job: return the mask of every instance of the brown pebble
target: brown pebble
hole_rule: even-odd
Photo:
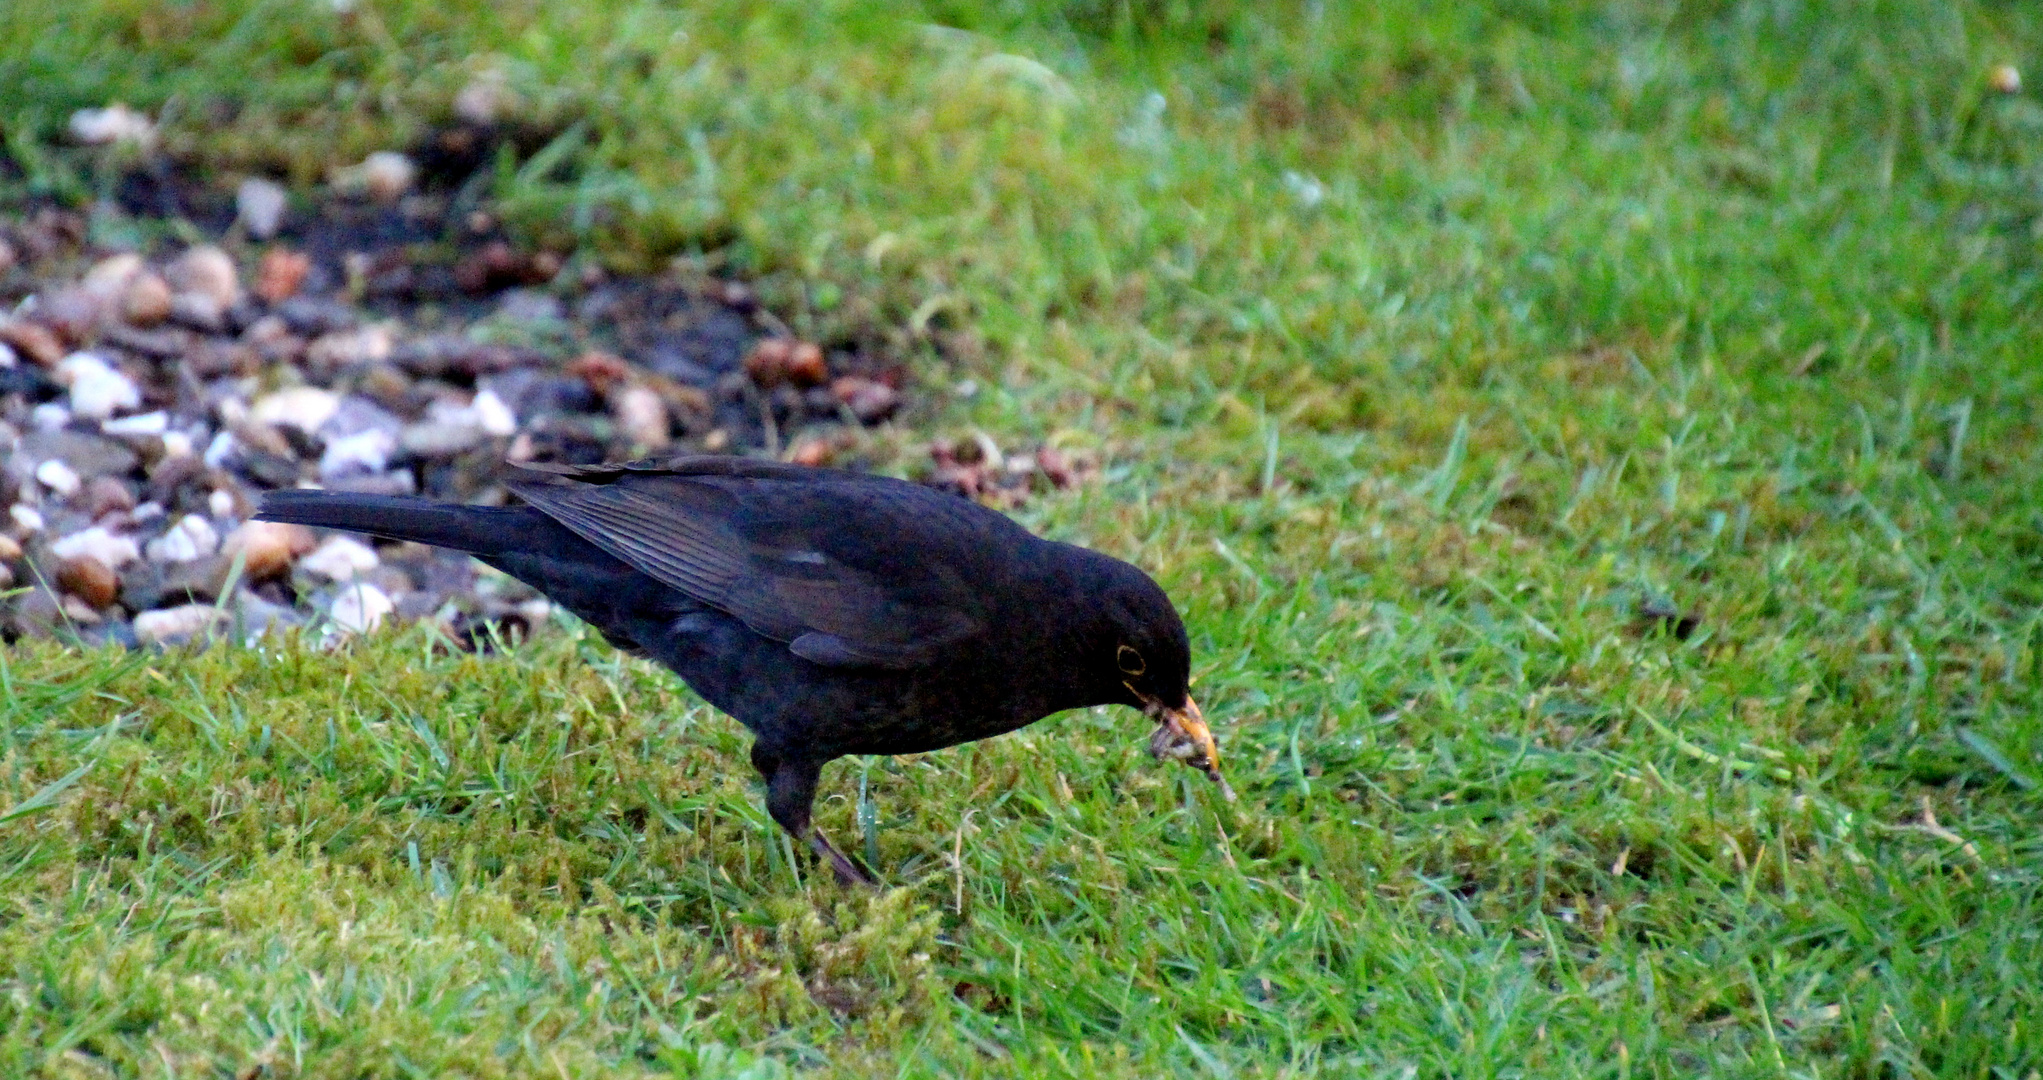
[[[31,360],[45,367],[53,366],[67,354],[64,344],[54,331],[39,323],[16,319],[0,321],[0,342],[4,342]]]
[[[891,414],[899,405],[899,393],[885,383],[859,376],[843,376],[832,382],[831,390],[837,400],[847,406],[861,423],[875,423]]]
[[[0,563],[11,563],[20,559],[23,554],[23,549],[19,542],[12,537],[4,533],[0,533]]]
[[[794,346],[788,359],[786,369],[789,379],[798,386],[814,386],[823,383],[828,377],[828,371],[823,350],[813,342],[800,342]]]
[[[1077,479],[1076,473],[1068,457],[1061,451],[1054,447],[1044,446],[1037,451],[1036,458],[1038,468],[1052,486],[1059,489],[1068,488],[1074,485]]]
[[[582,379],[599,396],[606,396],[612,386],[628,379],[631,373],[630,365],[623,359],[612,354],[596,350],[591,350],[584,353],[565,367],[564,374]]]
[[[268,304],[278,304],[298,293],[310,271],[310,259],[302,253],[287,248],[277,247],[266,251],[259,264],[253,291]]]
[[[755,384],[765,388],[777,386],[787,380],[795,345],[791,338],[767,337],[757,341],[743,362],[745,371]]]
[[[478,293],[524,280],[530,271],[530,263],[506,242],[496,241],[486,245],[458,263],[453,272],[457,286],[468,293]]]
[[[154,326],[169,318],[172,308],[172,293],[166,281],[159,275],[146,270],[137,273],[129,280],[121,297],[121,316],[129,324],[140,327]]]
[[[118,594],[119,580],[115,572],[97,558],[89,555],[76,555],[61,561],[57,573],[57,583],[62,591],[77,598],[93,609],[102,608],[112,603]]]
[[[820,467],[828,465],[835,456],[836,447],[830,440],[817,438],[803,440],[795,446],[789,456],[789,461],[794,464],[811,467]]]
[[[273,580],[288,575],[295,560],[315,547],[317,541],[310,530],[298,525],[256,521],[250,521],[240,526],[228,535],[222,546],[222,555],[230,559],[237,554],[244,556],[244,574],[251,581]]]
[[[100,475],[88,479],[79,492],[77,503],[91,519],[96,520],[110,513],[132,511],[136,505],[135,495],[124,481],[114,476]]]

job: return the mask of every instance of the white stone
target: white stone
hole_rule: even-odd
[[[159,410],[153,412],[102,421],[101,428],[103,434],[115,436],[164,436],[168,429],[168,413]],[[184,444],[189,448],[189,439]]]
[[[321,456],[319,470],[322,480],[329,481],[348,476],[378,473],[386,469],[390,455],[397,449],[397,438],[388,432],[380,429],[369,429],[356,434],[337,438],[327,444]]]
[[[619,429],[633,447],[654,451],[664,450],[670,443],[670,417],[665,403],[655,390],[642,386],[627,386],[612,394],[611,410]]]
[[[395,608],[394,602],[381,590],[368,582],[350,582],[343,585],[336,595],[329,612],[332,625],[344,633],[362,633],[375,629]]]
[[[178,431],[168,431],[163,436],[163,448],[165,457],[190,456],[196,451],[192,439],[187,433]]]
[[[238,272],[231,257],[221,248],[210,245],[200,245],[189,249],[165,269],[165,277],[177,293],[207,296],[222,312],[239,302],[241,294]]]
[[[166,512],[164,507],[160,503],[153,501],[146,501],[138,504],[129,514],[130,521],[137,524],[145,523],[164,516]]]
[[[238,186],[236,194],[237,217],[253,239],[267,240],[278,234],[287,205],[287,192],[279,185],[263,178],[248,178]]]
[[[513,100],[505,73],[499,68],[489,68],[475,74],[454,97],[452,104],[455,115],[468,123],[485,127],[495,124],[509,108]]]
[[[26,533],[41,532],[45,526],[44,518],[36,508],[23,504],[16,504],[10,507],[9,513],[16,526]]]
[[[238,442],[231,432],[222,430],[214,436],[203,455],[203,461],[210,468],[220,468],[238,449]]]
[[[217,532],[205,518],[195,514],[187,514],[162,535],[146,544],[146,553],[151,561],[166,563],[186,563],[214,554],[219,550],[219,538]]]
[[[376,568],[380,561],[374,550],[360,542],[344,536],[331,536],[312,552],[301,559],[299,564],[308,572],[336,581],[347,581]]]
[[[312,341],[306,350],[306,362],[315,369],[327,369],[357,367],[378,363],[389,358],[394,349],[395,333],[389,323],[375,323],[353,329],[325,334]]]
[[[208,630],[224,615],[220,610],[210,604],[189,604],[181,606],[144,612],[133,618],[132,628],[140,641],[151,644],[175,643],[188,639]]]
[[[118,297],[129,282],[143,269],[144,263],[137,253],[120,253],[102,259],[89,268],[80,283],[82,289],[103,301],[110,301]]]
[[[341,396],[331,391],[311,386],[299,386],[276,391],[257,400],[250,409],[249,416],[254,422],[274,426],[289,425],[311,434],[333,416],[339,406]]]
[[[73,416],[103,421],[117,412],[137,408],[141,403],[140,389],[132,379],[97,355],[89,352],[71,353],[58,362],[55,371],[56,382],[68,386],[69,407]]]
[[[419,180],[419,165],[413,165],[411,158],[387,149],[380,149],[350,169],[342,169],[335,178],[341,187],[360,191],[381,202],[395,202]]]
[[[140,558],[140,549],[132,538],[116,534],[101,526],[94,526],[55,541],[51,546],[52,553],[61,559],[82,555],[89,555],[112,569],[117,569]]]
[[[0,369],[15,368],[19,363],[18,353],[9,345],[0,341]]]
[[[39,430],[53,431],[62,429],[69,425],[72,418],[71,410],[58,402],[47,402],[35,406],[31,412],[31,424]]]
[[[69,132],[76,141],[89,145],[105,145],[120,142],[127,142],[146,147],[155,143],[156,125],[147,115],[136,111],[117,101],[104,108],[91,108],[76,110],[69,119]]]
[[[59,497],[68,498],[79,490],[82,482],[77,472],[62,460],[53,458],[42,462],[37,467],[34,474],[37,481]]]
[[[517,432],[517,420],[511,409],[493,389],[484,389],[477,394],[471,407],[481,429],[487,434],[494,437],[507,437]]]
[[[225,519],[233,514],[236,502],[232,494],[222,489],[215,489],[208,495],[208,508],[214,517]]]

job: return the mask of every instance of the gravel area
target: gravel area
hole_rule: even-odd
[[[597,462],[684,452],[764,453],[825,465],[855,442],[855,429],[887,422],[903,404],[903,369],[862,351],[800,340],[740,282],[675,276],[616,278],[551,252],[520,250],[484,210],[454,211],[447,197],[406,194],[408,161],[391,154],[352,196],[332,193],[310,208],[260,179],[202,205],[175,207],[186,241],[95,244],[87,216],[47,206],[0,216],[0,576],[15,591],[0,610],[5,639],[51,634],[98,642],[156,646],[302,624],[341,636],[393,619],[433,619],[467,645],[546,616],[545,602],[518,583],[447,552],[247,521],[262,490],[299,485],[501,504],[509,461]],[[931,446],[931,482],[969,497],[1010,505],[1034,487],[1070,485],[1085,469],[1052,449],[1008,455],[984,440]],[[177,202],[178,190],[145,184],[128,202]]]

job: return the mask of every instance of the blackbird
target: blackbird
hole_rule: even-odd
[[[969,500],[886,477],[727,457],[699,456],[596,466],[526,465],[529,475],[507,485],[526,505],[480,508],[402,497],[292,489],[266,494],[258,518],[419,542],[466,552],[545,593],[626,651],[659,661],[756,736],[750,759],[765,781],[767,809],[781,828],[813,848],[845,882],[875,883],[866,869],[837,850],[810,822],[821,766],[842,755],[920,753],[1009,732],[1063,709],[1125,704],[1157,721],[1150,752],[1200,767],[1232,797],[1219,773],[1217,746],[1188,690],[1189,644],[1181,619],[1163,590],[1140,569],[1096,551],[1037,537],[1005,516]]]

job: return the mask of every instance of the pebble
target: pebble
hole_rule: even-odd
[[[265,302],[275,306],[295,296],[308,276],[311,268],[310,259],[303,253],[283,248],[273,248],[265,253],[258,267],[254,290]]]
[[[226,518],[232,516],[237,508],[236,500],[233,494],[224,489],[215,488],[208,496],[208,509],[215,518]]]
[[[72,418],[71,410],[62,404],[54,402],[45,402],[34,407],[31,411],[31,422],[35,430],[45,432],[57,432],[67,428]]]
[[[16,526],[25,533],[34,533],[42,531],[45,527],[45,521],[39,510],[31,506],[17,503],[9,508],[9,515]]]
[[[148,542],[144,550],[151,561],[161,563],[188,563],[217,553],[219,546],[219,536],[208,520],[198,514],[187,514],[162,535]]]
[[[38,323],[22,319],[0,320],[0,340],[36,363],[46,367],[55,365],[66,353],[62,342],[52,330]]]
[[[34,474],[37,481],[61,498],[69,498],[80,489],[81,479],[77,472],[59,459],[52,459],[41,462],[37,467]]]
[[[88,556],[115,570],[140,558],[140,550],[134,539],[114,533],[102,526],[93,526],[55,541],[51,546],[51,552],[61,559],[83,556]]]
[[[119,253],[100,260],[88,269],[79,283],[78,289],[104,303],[119,298],[129,284],[145,267],[140,255],[133,253]]]
[[[100,431],[105,435],[129,437],[167,436],[169,418],[166,412],[160,410],[102,421]],[[190,446],[187,437],[185,445]]]
[[[225,467],[226,463],[236,455],[240,448],[240,444],[231,431],[222,430],[216,434],[210,442],[201,459],[207,468],[217,469]]]
[[[175,323],[209,334],[218,334],[226,328],[226,310],[213,296],[197,292],[176,292],[172,297],[170,317]]]
[[[80,352],[71,354],[58,363],[56,374],[59,382],[68,386],[68,403],[73,416],[102,421],[118,412],[138,408],[142,402],[140,387],[124,373],[94,353]]]
[[[155,143],[157,127],[148,116],[116,101],[103,108],[86,108],[75,111],[69,119],[68,130],[73,139],[85,145],[107,145],[117,143],[128,143],[147,148]]]
[[[23,554],[23,549],[18,541],[4,533],[0,533],[0,563],[11,563],[20,559]]]
[[[489,68],[475,74],[455,95],[452,104],[455,115],[467,123],[481,127],[493,126],[508,110],[514,99],[504,72],[496,68]]]
[[[477,393],[471,406],[477,424],[484,433],[492,437],[507,437],[516,433],[518,426],[516,416],[507,404],[492,389],[484,388]]]
[[[94,610],[106,607],[118,597],[119,577],[104,561],[89,554],[76,554],[67,556],[61,556],[56,575],[56,582],[61,591],[77,598]]]
[[[336,628],[345,633],[364,633],[375,629],[395,608],[394,603],[384,591],[367,582],[353,582],[343,586],[336,595],[329,611],[329,619]]]
[[[324,334],[310,343],[306,354],[307,364],[316,370],[325,371],[371,365],[389,359],[394,351],[394,335],[388,323],[377,323],[366,326]]]
[[[831,391],[837,400],[847,406],[861,423],[874,423],[888,416],[899,406],[899,393],[883,382],[856,376],[843,376],[832,382]]]
[[[384,430],[372,428],[355,434],[337,437],[328,442],[318,464],[321,480],[329,483],[340,478],[357,475],[379,473],[387,467],[391,455],[397,448],[397,438]]]
[[[242,181],[236,191],[237,219],[247,231],[250,237],[259,241],[271,239],[280,230],[287,204],[287,192],[282,186],[265,179],[252,177]]]
[[[166,281],[177,293],[207,296],[216,303],[221,313],[234,306],[241,298],[241,289],[236,268],[231,257],[221,248],[211,245],[198,245],[189,249],[166,268]]]
[[[134,275],[123,290],[120,301],[121,316],[129,324],[140,327],[150,327],[162,323],[171,316],[173,304],[173,295],[167,282],[158,273],[143,271]]]
[[[62,598],[60,607],[64,614],[74,625],[95,626],[104,621],[103,616],[85,600],[76,595],[66,594]]]
[[[300,386],[276,391],[257,399],[248,412],[249,419],[255,423],[272,426],[291,426],[307,433],[315,433],[334,416],[340,407],[341,396],[332,391],[310,386]]]
[[[132,624],[136,637],[145,644],[160,645],[182,644],[211,629],[217,621],[225,620],[225,613],[211,604],[186,604],[174,607],[144,612],[135,617]]]
[[[407,426],[400,437],[399,444],[406,453],[420,458],[433,459],[453,457],[479,446],[485,437],[478,426],[470,422],[427,421]]]
[[[670,419],[665,402],[656,391],[641,385],[626,386],[611,395],[611,410],[620,430],[632,445],[636,452],[659,452],[670,444]]]
[[[380,560],[372,548],[348,537],[336,535],[329,537],[314,550],[299,561],[300,566],[310,573],[335,581],[347,581],[380,566]]]
[[[2020,71],[2015,65],[2002,63],[1991,69],[1988,81],[1990,88],[1996,92],[2006,95],[2018,94],[2022,91],[2023,81]]]
[[[262,521],[250,521],[239,526],[228,535],[222,545],[222,554],[230,558],[240,554],[244,560],[244,573],[251,581],[264,581],[288,575],[296,559],[315,549],[316,539],[311,531],[302,526]]]
[[[4,342],[0,342],[0,369],[10,369],[19,366],[20,360],[18,354],[14,348]]]
[[[54,458],[61,459],[81,475],[125,475],[134,469],[140,458],[134,450],[114,440],[78,431],[59,429],[32,431],[21,435],[16,452],[36,462]]]
[[[379,202],[393,202],[410,191],[417,178],[417,166],[404,154],[392,151],[379,151],[370,154],[358,165],[336,170],[332,178],[335,186],[347,191],[364,194]]]
[[[102,475],[93,477],[84,482],[79,503],[86,514],[96,521],[112,513],[132,513],[137,507],[135,496],[127,482],[117,477]]]

